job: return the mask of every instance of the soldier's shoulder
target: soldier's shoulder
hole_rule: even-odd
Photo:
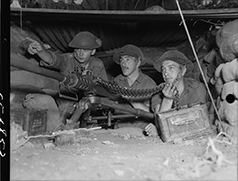
[[[72,59],[74,57],[73,53],[64,53],[56,52],[52,52],[57,56],[62,57],[68,59]]]
[[[141,76],[143,80],[144,81],[145,81],[150,84],[155,84],[156,85],[155,81],[153,80],[155,79],[153,79],[149,76],[148,75],[141,72]]]
[[[196,80],[192,78],[185,78],[185,80],[187,84],[187,86],[195,90],[200,89],[205,89],[205,87],[203,83]]]
[[[115,80],[120,80],[124,78],[125,77],[121,74],[117,75],[114,79]]]
[[[102,60],[97,57],[92,56],[90,59],[91,64],[97,66],[104,67],[104,64]]]

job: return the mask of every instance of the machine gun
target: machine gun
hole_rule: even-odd
[[[95,77],[91,75],[87,75],[83,76],[75,73],[72,73],[67,76],[65,76],[55,71],[50,70],[31,64],[27,64],[22,61],[24,60],[19,60],[19,58],[11,54],[11,66],[32,72],[41,75],[58,80],[60,83],[59,97],[67,99],[77,102],[79,100],[77,92],[83,92],[83,97],[87,97],[89,102],[92,106],[96,106],[100,109],[104,107],[112,108],[119,111],[123,115],[111,115],[110,113],[106,116],[99,118],[102,119],[108,119],[108,125],[111,126],[111,120],[115,118],[136,117],[142,117],[150,119],[154,119],[154,114],[138,109],[121,105],[119,99],[148,99],[154,94],[162,90],[165,84],[160,84],[160,85],[150,89],[133,89],[120,86],[114,83],[108,82],[98,77]],[[79,118],[82,113],[82,111],[77,112],[70,118],[74,120]],[[177,106],[179,107],[178,101],[175,101]]]
[[[118,110],[128,114],[119,115],[111,115],[110,111],[107,117],[97,117],[97,119],[101,119],[108,118],[108,126],[112,125],[111,124],[111,120],[115,118],[141,117],[152,119],[154,119],[154,114],[138,109],[130,107],[126,107],[122,105],[115,102],[122,97],[125,99],[134,100],[144,99],[148,99],[154,94],[160,92],[163,88],[165,84],[161,84],[153,88],[147,89],[133,89],[125,87],[122,87],[114,83],[108,82],[98,77],[91,76],[83,76],[75,74],[69,74],[60,84],[67,89],[72,91],[72,89],[80,90],[84,90],[85,94],[92,105],[97,105],[106,107],[110,107],[116,110]],[[71,119],[72,120],[78,119],[78,115],[80,115],[83,113],[80,110],[77,115],[75,112],[75,119],[73,115]],[[177,109],[179,108],[178,95],[176,95],[175,104]]]

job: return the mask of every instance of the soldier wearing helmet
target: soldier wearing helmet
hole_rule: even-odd
[[[70,47],[74,49],[74,53],[68,53],[60,54],[49,51],[43,49],[39,42],[32,40],[28,48],[28,52],[33,55],[36,54],[42,59],[41,65],[58,69],[62,74],[66,76],[70,73],[75,72],[73,73],[78,73],[82,75],[91,74],[97,77],[99,77],[107,81],[108,79],[103,62],[100,59],[93,56],[95,53],[97,48],[101,47],[102,43],[101,40],[88,31],[78,33],[68,45]],[[89,109],[89,102],[84,98],[78,102],[78,110],[80,109],[82,113]],[[67,122],[66,129],[71,129],[76,127],[79,125],[78,120],[74,120],[68,119]],[[72,105],[69,105],[68,108],[71,109],[70,107],[74,107],[72,102]],[[74,114],[76,114],[76,110]]]
[[[120,65],[122,73],[123,74],[121,74],[114,78],[114,80],[118,85],[122,87],[126,87],[136,89],[154,88],[156,85],[155,81],[147,75],[143,73],[142,72],[139,67],[144,64],[145,64],[145,58],[142,52],[137,46],[130,44],[128,44],[119,49],[114,55],[113,58],[116,63]],[[143,110],[149,112],[150,112],[150,100],[148,99],[143,99],[137,100],[129,99],[130,103],[131,103],[132,107]],[[145,129],[148,124],[149,123],[143,120],[139,120],[133,123],[119,123],[114,127],[116,128],[127,127],[137,127],[141,128],[146,131]],[[146,133],[150,136],[149,132]]]
[[[174,107],[174,97],[178,90],[180,104],[181,106],[186,105],[197,104],[202,103],[206,103],[207,99],[207,93],[204,85],[192,78],[184,77],[185,73],[190,71],[193,69],[193,65],[191,61],[182,53],[176,50],[171,50],[166,52],[158,59],[154,62],[154,66],[157,71],[161,72],[164,80],[166,84],[161,93],[157,94],[152,97],[152,110],[155,112],[163,112],[169,110]]]
[[[68,45],[70,47],[74,49],[74,52],[72,53],[57,54],[53,52],[44,50],[38,42],[34,41],[29,45],[28,50],[29,54],[37,54],[43,61],[40,63],[45,66],[54,68],[59,69],[62,74],[66,75],[70,73],[75,72],[82,74],[87,74],[85,73],[91,72],[95,76],[100,77],[105,80],[109,80],[108,79],[103,62],[100,59],[93,56],[95,53],[97,48],[101,47],[102,43],[101,40],[88,31],[78,33]]]
[[[122,74],[121,74],[114,78],[114,81],[119,85],[123,87],[128,87],[132,88],[137,89],[151,88],[156,86],[156,84],[154,80],[148,76],[141,72],[140,68],[139,67],[144,64],[145,64],[145,60],[146,61],[142,52],[139,48],[134,45],[129,44],[124,46],[115,53],[113,58],[116,63],[119,64],[121,68]],[[140,102],[144,104],[136,104],[137,102],[132,101],[132,105],[134,102],[134,107],[143,109],[145,111],[149,112],[149,104],[147,99],[146,101],[142,101]]]

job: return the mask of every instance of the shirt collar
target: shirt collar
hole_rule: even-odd
[[[143,79],[143,75],[140,69],[139,70],[139,75],[135,82],[133,84],[136,82],[141,83],[141,82]],[[126,77],[122,75],[119,79],[127,82],[127,81]]]
[[[90,68],[91,66],[90,67],[92,60],[91,61],[92,57],[89,57],[89,59],[88,63],[84,66],[76,60],[76,59],[73,55],[72,53],[71,56],[74,60],[78,66],[83,67],[86,69]]]

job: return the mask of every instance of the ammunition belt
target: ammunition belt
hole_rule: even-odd
[[[166,84],[165,83],[161,83],[161,84],[153,88],[143,89],[134,89],[126,87],[122,87],[117,84],[111,83],[104,80],[98,77],[88,76],[84,76],[73,74],[68,75],[65,80],[60,83],[65,87],[71,88],[75,88],[86,91],[91,91],[95,85],[98,85],[103,87],[113,94],[118,94],[127,99],[144,99],[148,98],[148,99],[155,94],[161,92]],[[178,90],[176,94],[174,97],[174,105],[177,110],[180,106]]]
[[[102,79],[97,77],[95,83],[105,88],[111,92],[115,94],[118,94],[124,97],[125,98],[131,99],[144,98],[149,98],[155,94],[161,92],[166,84],[165,83],[161,83],[161,84],[153,88],[143,89],[134,89],[126,87],[122,87],[116,84],[113,84]],[[180,105],[179,97],[178,90],[174,98],[174,100],[175,108],[179,109]]]

